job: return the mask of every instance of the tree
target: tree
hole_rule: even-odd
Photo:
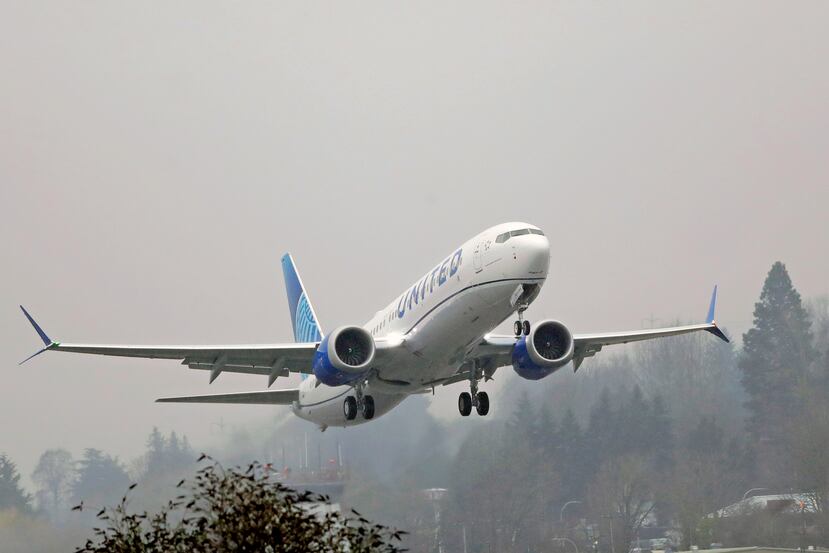
[[[307,492],[297,492],[270,478],[270,472],[256,462],[243,469],[237,468],[225,469],[214,463],[201,468],[189,484],[183,480],[178,485],[184,492],[156,514],[128,512],[126,496],[117,507],[103,510],[97,517],[105,524],[77,553],[134,552],[179,552],[210,553],[222,551],[255,552],[291,552],[322,551],[358,553],[369,552],[396,552],[403,533],[372,523],[355,512],[350,517],[324,508],[320,514],[311,513],[311,507],[329,503],[326,497]]]
[[[159,477],[172,475],[176,477],[189,468],[195,460],[195,456],[185,435],[180,439],[174,431],[166,438],[155,426],[147,440],[147,451],[145,455],[145,477]]]
[[[654,488],[652,471],[649,462],[640,455],[633,453],[621,457],[611,458],[602,466],[590,488],[588,499],[592,512],[598,521],[603,517],[612,517],[609,523],[614,525],[614,547],[620,551],[625,551],[638,534],[639,530],[654,509]]]
[[[670,497],[675,520],[679,523],[683,538],[682,548],[721,540],[723,536],[711,534],[717,529],[712,525],[717,521],[704,518],[719,508],[737,500],[746,488],[742,485],[745,479],[745,470],[742,453],[735,443],[727,447],[724,431],[714,417],[703,417],[684,439],[676,453],[676,458],[671,478],[667,482],[665,495]]]
[[[769,272],[754,311],[754,326],[743,335],[743,354],[739,362],[743,384],[748,395],[747,407],[749,411],[748,430],[767,460],[764,477],[770,482],[780,478],[788,471],[789,460],[786,453],[789,443],[788,435],[799,412],[798,393],[807,389],[810,365],[815,357],[809,317],[783,263],[777,261]]]
[[[572,409],[568,408],[561,421],[559,429],[559,446],[555,457],[561,473],[561,492],[563,502],[583,497],[588,478],[587,468],[582,460],[585,456],[584,445],[584,435]]]
[[[660,395],[656,395],[652,400],[649,409],[649,415],[646,426],[648,429],[650,446],[654,453],[654,459],[655,467],[659,470],[665,470],[671,466],[674,447],[674,440],[672,428],[672,419],[666,405]]]
[[[84,451],[84,455],[78,463],[77,478],[72,486],[72,502],[79,503],[83,501],[89,504],[111,504],[118,500],[120,493],[129,485],[129,478],[117,459],[110,456],[97,449],[89,448]]]
[[[31,497],[22,488],[19,482],[20,476],[15,463],[4,454],[0,454],[0,511],[7,509],[14,509],[22,513],[27,513],[31,511]]]
[[[40,497],[49,502],[52,511],[51,516],[56,520],[60,519],[61,509],[65,506],[69,490],[75,475],[75,468],[71,454],[63,449],[49,449],[42,454],[32,475],[33,480],[41,492]],[[47,505],[41,504],[42,509]]]
[[[741,404],[744,400],[739,371],[736,366],[733,344],[714,339],[709,333],[694,333],[685,335],[636,343],[632,349],[636,379],[648,397],[661,396],[669,405],[675,421],[675,429],[678,435],[683,435],[695,425],[701,413],[712,415],[723,421],[732,421],[729,431],[742,431],[744,412]]]

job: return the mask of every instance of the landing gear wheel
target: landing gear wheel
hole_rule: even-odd
[[[522,332],[522,322],[518,320],[514,322],[514,332],[515,336],[521,336]]]
[[[468,392],[464,392],[459,395],[458,406],[460,414],[465,417],[470,415],[472,408],[472,400],[471,396]]]
[[[526,337],[530,334],[531,328],[530,322],[526,320],[524,320],[522,326],[523,333]]]
[[[343,405],[343,409],[344,415],[346,420],[353,420],[356,418],[358,410],[357,405],[357,400],[352,396],[348,396],[344,401]]]
[[[479,416],[486,416],[488,413],[490,404],[488,394],[485,392],[479,392],[477,395],[477,400],[476,411]]]
[[[366,420],[370,420],[374,417],[375,411],[375,403],[372,395],[366,395],[363,399],[363,407],[362,405],[363,416]]]

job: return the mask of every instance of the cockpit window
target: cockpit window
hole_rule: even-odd
[[[542,231],[538,229],[520,229],[518,230],[514,230],[510,232],[506,232],[498,235],[495,241],[497,243],[503,243],[507,241],[512,236],[516,236],[530,234],[545,235]]]

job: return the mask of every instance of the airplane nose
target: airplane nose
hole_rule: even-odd
[[[516,259],[520,266],[522,271],[528,276],[536,278],[541,277],[546,277],[549,267],[549,242],[546,236],[540,235],[529,235],[520,237],[520,247],[517,248]]]

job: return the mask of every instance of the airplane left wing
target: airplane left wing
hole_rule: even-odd
[[[573,358],[574,370],[578,369],[585,358],[595,355],[605,346],[679,335],[699,331],[706,331],[729,343],[728,338],[716,324],[714,315],[715,309],[717,290],[715,285],[705,323],[662,328],[631,331],[578,334],[573,334],[574,348]],[[510,364],[512,351],[518,338],[514,336],[502,336],[489,335],[476,347],[472,356],[486,372],[493,371],[498,367]]]
[[[75,344],[53,341],[21,305],[21,309],[46,346],[25,360],[21,364],[46,351],[57,351],[111,356],[179,360],[190,368],[210,371],[210,380],[211,384],[222,372],[228,372],[269,375],[269,386],[280,376],[286,376],[291,372],[312,374],[312,361],[319,342],[254,345],[221,345],[199,346],[184,345],[160,346]]]

